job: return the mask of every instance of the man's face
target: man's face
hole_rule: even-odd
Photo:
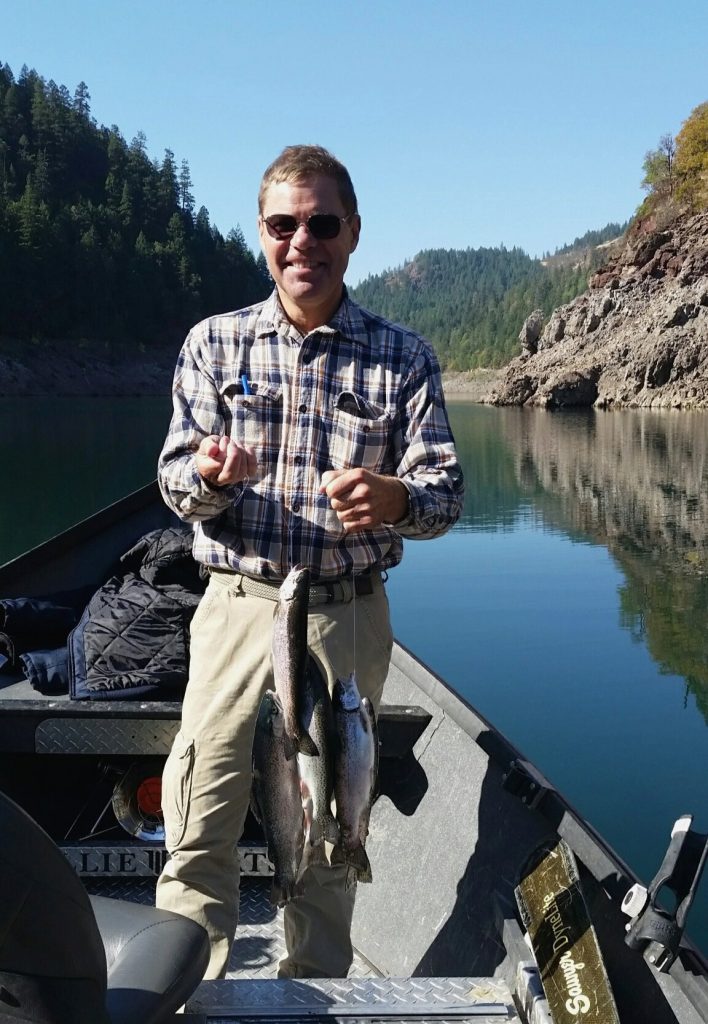
[[[360,222],[357,214],[341,225],[338,237],[321,241],[315,238],[304,223],[300,223],[292,237],[281,240],[270,236],[264,219],[277,214],[290,214],[299,222],[305,222],[314,214],[334,214],[341,218],[347,216],[334,180],[325,176],[316,176],[306,181],[297,183],[282,182],[271,185],[265,194],[262,214],[259,218],[260,242],[286,314],[300,330],[309,331],[325,324],[336,310],[341,300],[343,280],[350,256],[358,242]]]

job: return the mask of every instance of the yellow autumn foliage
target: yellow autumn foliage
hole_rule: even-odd
[[[708,207],[708,101],[696,107],[684,123],[676,139],[675,171],[678,182],[676,192],[679,200],[686,203],[694,213]]]

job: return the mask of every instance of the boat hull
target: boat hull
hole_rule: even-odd
[[[529,859],[542,844],[563,840],[577,860],[583,892],[623,1022],[631,1024],[698,1024],[708,1018],[708,966],[702,955],[686,940],[670,973],[659,973],[626,944],[622,898],[637,879],[611,848],[504,736],[408,651],[396,643],[382,700],[397,708],[381,767],[380,792],[372,812],[367,849],[373,868],[373,885],[359,885],[352,934],[359,956],[379,975],[392,978],[491,978],[515,991],[520,966],[531,960],[516,905],[515,890]],[[166,728],[169,736],[150,752],[164,757],[179,719],[179,703],[131,702],[73,702],[65,698],[44,698],[7,687],[0,691],[0,785],[17,776],[18,759],[48,773],[46,783],[27,787],[49,814],[52,766],[106,763],[128,765],[146,749],[117,746],[145,728]],[[0,569],[0,596],[41,595],[103,581],[117,557],[143,533],[175,521],[161,503],[156,485],[149,486]],[[68,719],[91,721],[77,750],[63,749]],[[93,746],[98,721],[108,729],[107,749],[97,751]],[[103,845],[107,855],[121,844],[114,836]],[[153,858],[156,871],[162,865],[162,854]]]

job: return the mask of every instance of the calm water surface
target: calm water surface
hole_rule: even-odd
[[[455,530],[437,542],[407,542],[404,562],[390,574],[389,589],[396,635],[502,730],[549,778],[646,881],[652,878],[661,862],[673,821],[683,812],[694,813],[696,827],[708,832],[708,413],[552,413],[512,409],[501,410],[451,402],[450,413],[467,482],[465,517]],[[0,408],[0,447],[5,483],[0,493],[0,564],[150,480],[169,416],[168,399],[4,400]],[[689,919],[689,932],[708,950],[708,884],[705,880]]]

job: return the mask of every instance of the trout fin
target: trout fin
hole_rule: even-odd
[[[282,883],[274,877],[271,888],[270,901],[273,906],[281,908],[291,901],[303,895],[304,891],[304,883],[299,880],[291,880],[286,883]]]
[[[252,789],[249,801],[250,809],[254,817],[259,824],[263,825],[263,815],[257,798],[254,791]]]
[[[327,815],[325,822],[324,836],[325,840],[333,845],[337,845],[340,841],[340,832],[339,825],[335,817],[331,813]]]
[[[317,865],[328,864],[324,843],[319,845],[314,847],[307,844],[301,860],[298,872],[298,882],[304,888],[304,882],[301,881],[307,870],[310,866]]]
[[[309,831],[309,842],[312,847],[316,847],[321,846],[325,840],[334,845],[338,844],[340,840],[339,825],[331,812],[328,812],[319,819],[313,819]]]
[[[351,868],[355,874],[357,881],[365,883],[372,883],[372,873],[370,861],[363,846],[360,844],[348,850],[344,849],[341,844],[334,847],[330,860],[332,865],[341,865],[345,864]]]
[[[287,733],[283,731],[283,747],[286,759],[290,760],[298,754],[299,746],[297,738],[291,736]]]
[[[303,732],[299,738],[299,743],[297,748],[300,753],[309,756],[318,757],[320,752],[317,746],[307,732]]]

